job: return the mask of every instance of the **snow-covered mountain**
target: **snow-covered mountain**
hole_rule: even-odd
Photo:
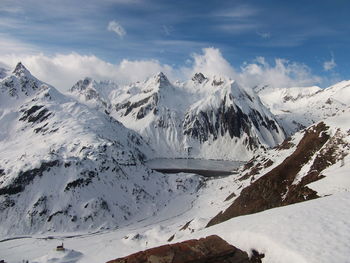
[[[104,81],[98,82],[87,77],[86,79],[80,80],[70,89],[70,93],[76,98],[80,101],[89,106],[101,110],[106,110],[107,114],[109,112],[111,107],[109,99],[109,96],[113,91],[118,89],[118,85],[110,81]]]
[[[111,117],[60,93],[55,88],[36,79],[20,62],[11,75],[0,81],[0,235],[26,234],[35,232],[58,231],[66,231],[106,228],[113,228],[152,215],[168,203],[170,199],[184,191],[193,191],[200,180],[190,176],[180,176],[169,177],[151,170],[144,165],[145,158],[153,156],[153,151],[138,134],[128,129]]]
[[[350,81],[343,81],[324,89],[322,89],[316,86],[310,87],[278,88],[274,89],[268,86],[254,88],[261,98],[263,102],[280,121],[288,134],[291,135],[298,131],[311,125],[314,123],[326,118],[332,116],[348,107],[350,100],[349,91]]]
[[[245,215],[259,212],[276,207],[288,205],[340,193],[350,189],[350,181],[348,177],[350,158],[350,107],[349,107],[295,134],[280,145],[262,154],[257,155],[242,167],[239,178],[233,185],[232,190],[234,194],[227,197],[226,201],[230,200],[231,205],[212,219],[208,225],[213,225],[237,216]]]
[[[171,83],[162,72],[146,81],[116,88],[114,84],[106,85],[87,79],[78,82],[71,90],[72,95],[76,95],[79,88],[79,99],[85,98],[87,104],[93,102],[96,108],[106,104],[106,112],[129,128],[134,130],[144,137],[155,150],[158,157],[181,157],[248,160],[254,152],[260,148],[272,147],[284,140],[285,134],[273,115],[261,102],[259,98],[253,91],[244,89],[236,82],[228,78],[215,76],[211,78],[205,76],[201,73],[195,74],[191,80],[181,83]],[[101,92],[97,92],[92,86],[98,87]],[[109,91],[109,96],[100,95],[105,93]],[[84,83],[90,88],[82,88]]]
[[[36,79],[20,63],[11,75],[0,81],[0,237],[0,257],[11,263],[28,259],[32,262],[104,262],[156,246],[215,234],[248,253],[254,251],[265,253],[264,262],[347,262],[350,238],[349,215],[350,121],[350,84],[346,81],[323,90],[316,87],[283,89],[257,88],[255,93],[224,77],[208,77],[198,72],[190,81],[172,83],[161,73],[146,81],[123,86],[107,82],[97,82],[88,78],[78,82],[66,96],[50,86]],[[228,158],[247,157],[254,155],[236,174],[205,180],[190,174],[163,175],[144,167],[144,158],[158,156],[182,156]],[[273,148],[267,149],[283,139],[284,134],[279,123],[292,136]],[[63,241],[67,249],[63,252],[52,249]],[[107,231],[89,232],[95,229],[120,227]],[[22,238],[22,234],[36,233]]]

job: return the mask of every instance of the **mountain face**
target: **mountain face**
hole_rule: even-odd
[[[116,119],[121,122],[127,127],[141,134],[156,151],[156,157],[183,157],[245,160],[250,158],[253,152],[260,148],[268,148],[281,142],[285,137],[284,131],[271,113],[261,102],[258,96],[252,91],[245,90],[237,83],[227,78],[221,77],[207,77],[200,73],[195,74],[192,79],[186,82],[172,84],[162,72],[144,82],[121,87],[110,92],[108,106],[108,112]]]
[[[75,98],[93,108],[101,110],[106,110],[108,114],[110,110],[111,106],[109,102],[109,96],[112,91],[117,89],[119,87],[112,82],[108,81],[104,81],[98,82],[87,77],[86,79],[80,80],[70,89],[70,93],[74,95]]]
[[[71,231],[117,227],[133,220],[137,220],[157,213],[170,199],[184,191],[193,191],[198,185],[200,179],[189,176],[177,176],[169,177],[151,170],[144,165],[144,160],[155,153],[140,136],[109,116],[60,93],[54,88],[34,78],[20,62],[11,75],[0,81],[0,164],[0,233],[4,235],[24,234],[51,231]],[[85,88],[85,83],[81,83]]]
[[[347,191],[349,186],[348,174],[350,147],[350,132],[349,128],[350,108],[348,107],[343,111],[339,112],[333,116],[325,119],[295,134],[280,145],[253,158],[241,169],[237,184],[233,186],[235,195],[228,196],[225,201],[231,200],[230,206],[210,220],[208,226],[220,223],[234,217],[260,212],[268,209],[292,204]]]
[[[350,102],[347,94],[349,91],[350,81],[343,81],[324,89],[318,87],[284,88],[273,89],[268,86],[262,87],[257,87],[255,90],[261,98],[263,102],[280,121],[289,136],[298,131],[326,118],[333,116],[347,108]]]

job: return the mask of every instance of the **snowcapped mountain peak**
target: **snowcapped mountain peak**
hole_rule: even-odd
[[[203,74],[199,72],[200,73],[195,73],[193,77],[192,76],[192,81],[196,83],[199,83],[200,84],[208,80]]]
[[[157,73],[152,79],[152,82],[158,84],[157,86],[161,88],[162,87],[170,86],[171,85],[170,82],[167,77],[163,72],[161,72]]]
[[[161,85],[164,84],[168,84],[170,83],[168,79],[164,73],[163,72],[159,72],[156,76],[156,78],[157,82]]]
[[[212,86],[219,86],[223,85],[226,81],[224,80],[226,79],[220,76],[213,76],[213,79],[211,83]]]
[[[28,76],[32,76],[28,69],[20,62],[18,62],[13,72],[14,75],[18,77]]]
[[[83,80],[79,80],[76,84],[72,86],[71,91],[81,91],[85,90],[90,86],[93,81],[91,78],[87,77],[86,76]]]
[[[156,92],[161,89],[169,87],[172,87],[172,85],[165,74],[162,72],[160,72],[155,75],[147,80],[142,88],[142,91],[145,93],[152,92]]]
[[[80,80],[74,85],[72,87],[69,91],[72,95],[76,97],[80,101],[86,103],[93,108],[102,109],[102,108],[108,111],[109,106],[108,101],[108,97],[112,91],[116,89],[118,85],[112,82],[108,81],[102,81],[98,82],[89,77],[85,77],[85,78]]]
[[[4,78],[0,83],[0,92],[6,94],[12,98],[18,99],[21,98],[26,98],[36,93],[36,91],[44,87],[50,86],[34,77],[25,67],[21,62],[19,62],[12,73],[12,74]],[[5,104],[9,97],[1,96]]]

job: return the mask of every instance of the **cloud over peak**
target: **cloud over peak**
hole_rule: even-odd
[[[171,80],[185,80],[192,77],[195,73],[200,72],[207,76],[226,76],[241,83],[243,87],[252,88],[256,86],[269,85],[273,87],[280,87],[311,86],[322,82],[324,79],[316,75],[312,74],[311,70],[306,65],[281,59],[277,59],[272,63],[267,62],[264,57],[257,57],[253,62],[245,63],[240,67],[236,68],[227,61],[219,49],[212,47],[202,49],[200,53],[194,53],[185,65],[174,66],[162,63],[156,59],[138,60],[133,60],[123,59],[119,63],[113,64],[103,60],[93,55],[83,55],[76,53],[48,55],[41,54],[25,55],[2,55],[0,52],[0,61],[8,68],[13,68],[20,60],[26,65],[33,75],[63,91],[71,87],[76,81],[87,76],[97,80],[110,80],[122,84],[144,80],[160,71],[165,73]]]

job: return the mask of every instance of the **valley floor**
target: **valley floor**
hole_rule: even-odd
[[[203,228],[210,218],[228,205],[222,202],[227,196],[229,192],[228,183],[233,180],[232,176],[225,178],[210,180],[195,194],[184,195],[173,200],[166,208],[157,215],[115,230],[108,230],[92,233],[72,233],[30,236],[7,240],[0,241],[0,258],[9,263],[20,262],[27,260],[31,262],[53,262],[57,263],[92,262],[103,262],[155,246],[165,244],[174,233],[176,237],[170,242],[175,242],[217,234],[233,245],[248,252],[253,248],[265,254],[264,262],[338,262],[349,262],[350,250],[350,192],[346,191],[314,200],[269,210],[259,213],[235,218],[209,228]],[[62,242],[67,249],[65,252],[56,252],[54,248]],[[179,230],[190,220],[192,229]]]

